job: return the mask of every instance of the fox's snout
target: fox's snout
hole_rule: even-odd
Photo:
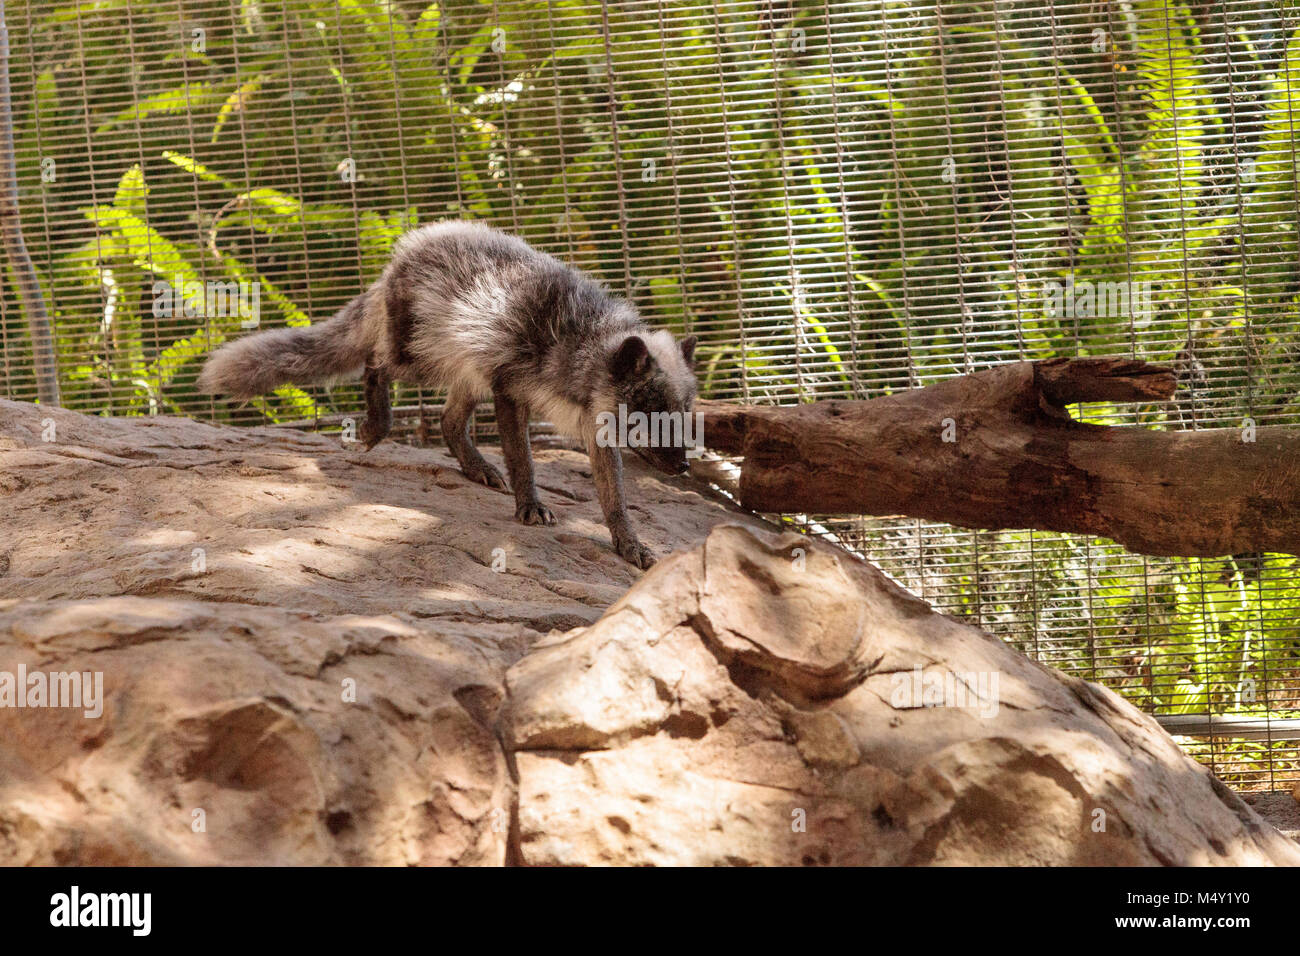
[[[689,471],[689,465],[683,448],[649,448],[633,447],[633,451],[644,460],[659,470],[669,475],[678,475]]]

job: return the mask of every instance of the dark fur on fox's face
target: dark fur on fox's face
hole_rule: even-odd
[[[640,412],[651,422],[659,421],[653,417],[657,413],[672,413],[675,429],[672,433],[674,440],[669,446],[629,442],[629,447],[646,461],[668,474],[678,474],[687,471],[686,445],[681,438],[690,424],[697,389],[694,371],[695,336],[690,336],[675,343],[668,333],[658,332],[646,337],[630,334],[612,355],[610,370],[615,400],[629,413]]]

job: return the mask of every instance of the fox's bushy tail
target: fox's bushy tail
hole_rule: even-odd
[[[208,358],[197,381],[198,390],[205,394],[223,395],[236,399],[247,399],[268,393],[285,384],[307,384],[335,379],[360,376],[372,346],[365,318],[370,295],[368,291],[354,299],[327,321],[306,326],[273,329],[244,336],[220,348]]]

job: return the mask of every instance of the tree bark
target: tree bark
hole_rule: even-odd
[[[0,231],[28,323],[33,344],[33,358],[38,398],[42,404],[57,405],[61,403],[55,350],[50,322],[36,272],[24,240],[21,227],[13,127],[12,103],[9,76],[9,40],[4,0],[0,0]]]
[[[755,511],[775,513],[904,515],[979,529],[1031,528],[1108,537],[1136,552],[1160,555],[1213,556],[1251,551],[1300,553],[1300,430],[1281,427],[1237,428],[1174,432],[1084,424],[1069,418],[1067,404],[1096,401],[1147,402],[1169,400],[1177,385],[1171,369],[1124,359],[1061,359],[1042,362],[1018,362],[869,401],[827,401],[787,407],[740,406],[701,401],[706,446],[743,457],[739,486],[741,504]]]

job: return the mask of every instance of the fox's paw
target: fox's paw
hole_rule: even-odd
[[[367,452],[383,440],[389,433],[389,428],[383,425],[376,424],[368,420],[364,420],[359,427],[357,434],[358,440],[365,444]]]
[[[519,506],[516,511],[515,516],[516,520],[526,525],[556,525],[556,519],[552,512],[537,501],[532,501]]]
[[[653,552],[642,544],[633,535],[613,540],[614,549],[628,562],[641,569],[648,569],[656,563],[657,559]]]
[[[461,469],[466,477],[473,481],[483,484],[491,488],[504,492],[508,491],[506,481],[496,467],[484,460],[473,464],[471,467]]]

